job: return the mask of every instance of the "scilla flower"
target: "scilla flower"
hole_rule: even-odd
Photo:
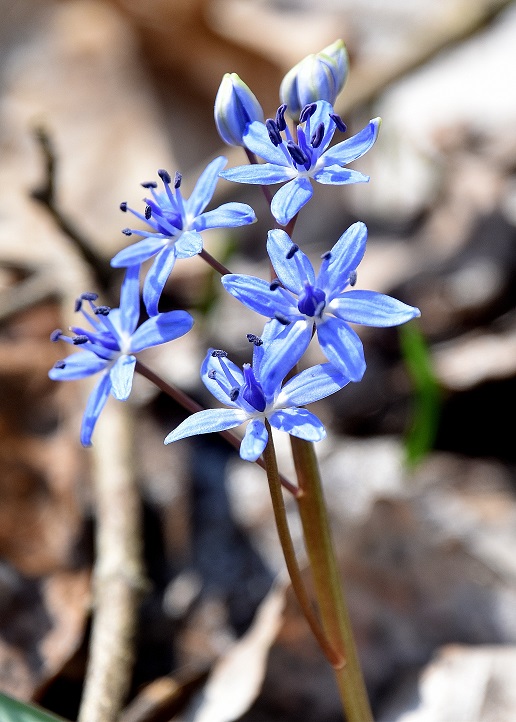
[[[164,187],[162,192],[157,191],[157,183],[151,182],[142,185],[150,191],[152,197],[145,199],[146,207],[143,215],[122,203],[120,207],[123,212],[129,211],[152,227],[150,231],[126,228],[123,232],[127,236],[138,235],[144,238],[120,251],[111,261],[112,267],[124,267],[140,264],[152,257],[156,257],[146,276],[143,287],[143,298],[147,311],[151,316],[158,313],[158,303],[164,287],[177,259],[192,257],[202,251],[203,245],[201,231],[208,229],[239,226],[256,222],[256,217],[252,208],[245,204],[233,202],[226,203],[211,211],[204,211],[213,196],[220,171],[227,164],[227,159],[221,156],[212,161],[201,175],[189,199],[184,199],[181,193],[181,175],[177,173],[173,182],[168,172],[164,170],[157,171]]]
[[[318,53],[309,55],[293,67],[284,77],[280,86],[280,101],[287,105],[288,112],[291,117],[297,119],[305,105],[322,100],[326,100],[333,106],[337,97],[344,85],[348,74],[349,66],[347,51],[343,41],[339,39]]]
[[[236,146],[243,146],[243,136],[249,123],[253,121],[264,122],[263,111],[257,99],[249,88],[236,73],[226,73],[220,85],[216,96],[214,108],[214,116],[217,129],[220,136],[225,143]]]
[[[347,290],[355,285],[357,278],[356,270],[365,252],[367,229],[363,223],[357,222],[346,231],[329,252],[325,254],[317,278],[310,260],[291,240],[285,231],[278,229],[269,232],[267,246],[269,256],[278,278],[271,283],[254,277],[232,274],[223,276],[221,280],[226,290],[251,309],[270,318],[270,336],[277,339],[277,353],[294,359],[293,364],[301,357],[310,342],[315,327],[321,349],[331,363],[352,381],[360,381],[366,368],[362,342],[349,323],[380,327],[396,326],[420,315],[419,310],[387,295],[367,290]]]
[[[309,441],[322,440],[326,434],[322,421],[302,406],[323,398],[339,390],[350,381],[330,364],[322,364],[305,370],[293,377],[282,388],[281,383],[293,364],[284,356],[277,356],[275,342],[268,343],[250,334],[247,338],[254,343],[253,364],[244,364],[242,370],[229,360],[225,352],[210,349],[202,365],[201,376],[205,385],[218,400],[229,408],[208,409],[196,413],[188,418],[165,438],[166,444],[194,435],[221,431],[234,428],[247,422],[247,426],[240,448],[241,459],[255,462],[264,450],[268,440],[268,433],[264,422],[267,418],[272,427]]]
[[[234,182],[264,185],[285,183],[272,198],[271,212],[280,225],[286,225],[313,196],[312,179],[322,184],[341,185],[368,181],[369,177],[344,167],[366,153],[376,140],[380,123],[380,118],[374,119],[359,133],[329,148],[336,130],[345,131],[346,127],[338,115],[334,114],[332,105],[324,100],[306,106],[302,111],[295,139],[291,134],[284,117],[286,105],[279,106],[275,121],[269,118],[265,124],[256,121],[249,124],[243,138],[246,147],[256,155],[264,159],[265,163],[234,167],[220,173],[221,177]]]
[[[190,314],[184,311],[173,311],[156,315],[145,321],[137,328],[140,310],[139,279],[139,266],[132,266],[127,269],[121,291],[120,308],[111,308],[94,304],[98,295],[91,293],[82,294],[76,303],[76,311],[81,313],[93,330],[74,326],[70,329],[75,335],[71,337],[65,335],[58,329],[51,334],[51,341],[62,340],[74,346],[80,346],[81,350],[56,363],[49,373],[52,380],[78,380],[101,372],[102,376],[89,397],[83,418],[80,439],[84,446],[90,446],[93,429],[110,393],[116,400],[126,400],[130,394],[136,361],[135,354],[147,348],[171,341],[187,333],[194,323]]]

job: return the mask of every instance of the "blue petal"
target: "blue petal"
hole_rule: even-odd
[[[176,255],[175,246],[164,248],[158,255],[148,272],[143,285],[143,298],[147,312],[150,316],[157,315],[159,302],[163,289],[174,266],[176,259]]]
[[[224,204],[213,210],[204,213],[197,217],[194,224],[195,229],[199,231],[206,229],[230,227],[236,227],[256,222],[256,216],[253,209],[249,205],[235,202],[230,202]]]
[[[110,265],[115,268],[132,266],[140,264],[154,256],[168,243],[166,238],[150,236],[127,247],[116,254],[111,261]]]
[[[111,369],[110,374],[112,384],[111,393],[117,400],[124,401],[129,397],[131,391],[136,359],[133,355],[122,354],[117,360]]]
[[[286,316],[295,315],[300,315],[294,302],[293,296],[280,287],[272,291],[268,282],[251,276],[232,274],[228,274],[221,277],[221,282],[227,291],[250,309],[260,314],[272,318],[276,311]]]
[[[110,374],[107,373],[101,377],[98,383],[89,396],[83,417],[80,435],[81,444],[86,447],[91,446],[91,437],[98,418],[105,405],[111,389],[111,381]]]
[[[187,214],[192,217],[196,217],[201,213],[211,200],[213,196],[220,172],[227,162],[227,158],[220,156],[210,162],[199,178],[189,199],[185,203]]]
[[[314,414],[305,409],[295,408],[277,410],[269,419],[272,426],[277,429],[288,433],[308,441],[318,441],[326,437],[326,432],[323,424]]]
[[[339,185],[359,183],[365,183],[369,182],[369,176],[363,174],[357,171],[346,168],[342,168],[337,165],[330,165],[315,173],[312,176],[316,181],[322,184]]]
[[[355,135],[328,149],[321,157],[325,165],[337,164],[342,166],[350,163],[365,154],[372,146],[377,138],[381,120],[380,118],[375,118],[369,122],[369,124]]]
[[[298,294],[302,292],[304,288],[304,283],[307,279],[311,285],[314,285],[315,277],[313,266],[307,256],[299,249],[292,259],[287,259],[287,254],[292,247],[293,243],[287,233],[280,229],[275,229],[268,232],[267,247],[267,251],[272,264],[279,279],[284,286],[293,293]]]
[[[282,382],[290,370],[294,367],[306,350],[311,340],[313,324],[302,319],[287,326],[271,341],[267,344],[260,368],[260,381],[268,403],[274,397]]]
[[[315,130],[320,123],[323,123],[325,129],[322,141],[316,151],[320,156],[327,147],[334,135],[336,126],[329,114],[334,112],[333,107],[328,101],[318,101],[316,104],[317,108],[310,120],[310,124],[311,134]]]
[[[263,452],[268,442],[268,432],[262,420],[258,419],[253,419],[248,423],[245,434],[240,446],[240,457],[245,460],[253,462],[259,458]]]
[[[137,330],[132,337],[131,342],[131,352],[136,353],[146,348],[148,348],[171,341],[184,335],[192,328],[194,322],[192,316],[186,311],[177,310],[165,313],[161,313],[146,320]]]
[[[174,245],[175,257],[181,259],[193,257],[202,251],[203,247],[203,242],[202,237],[197,230],[190,230],[182,233],[178,238]]]
[[[139,283],[140,265],[129,266],[126,271],[120,294],[120,324],[123,331],[131,335],[137,326],[140,314],[140,288]]]
[[[283,387],[276,401],[276,407],[304,406],[326,397],[338,391],[349,383],[349,378],[343,374],[330,363],[324,363],[305,369],[287,382]]]
[[[246,412],[239,408],[237,409],[209,409],[197,412],[189,417],[174,430],[168,434],[164,441],[165,445],[184,438],[200,434],[217,432],[233,428],[244,422],[248,416]]]
[[[266,161],[271,164],[282,166],[292,166],[292,162],[287,156],[286,151],[275,145],[271,142],[268,131],[264,123],[255,121],[248,125],[243,137],[244,143],[249,150]]]
[[[290,180],[297,175],[296,170],[290,166],[286,167],[277,164],[267,163],[262,164],[255,164],[244,166],[238,166],[221,172],[220,176],[225,179],[230,181],[242,183],[266,185],[270,184],[279,183]]]
[[[342,295],[332,300],[327,309],[340,318],[352,323],[378,327],[390,327],[405,323],[409,320],[420,315],[419,309],[408,305],[392,297],[377,292],[362,290],[348,291]]]
[[[365,371],[366,367],[362,343],[358,336],[343,320],[327,317],[324,323],[318,324],[317,333],[322,351],[333,365],[352,381],[360,381]]]
[[[88,377],[106,368],[110,361],[98,357],[96,354],[90,351],[84,350],[70,355],[64,360],[65,364],[64,368],[53,368],[47,373],[52,380],[60,381],[69,380],[76,380]]]
[[[213,349],[209,349],[201,367],[201,378],[207,389],[222,403],[236,408],[240,405],[230,400],[230,392],[236,387],[241,387],[244,383],[244,377],[240,368],[231,362],[229,358],[225,358],[225,364],[228,370],[229,374],[232,378],[228,378],[224,372],[217,358],[212,356]],[[209,374],[215,372],[216,378],[210,378]]]
[[[272,200],[271,207],[271,212],[279,224],[286,225],[312,197],[313,191],[311,183],[309,179],[305,177],[297,177],[284,185],[277,191]]]
[[[325,291],[330,301],[336,295],[340,294],[349,283],[349,276],[351,271],[356,271],[365,253],[367,237],[367,228],[363,222],[357,222],[348,228],[342,235],[330,251],[329,261],[323,261],[317,281],[317,285]]]

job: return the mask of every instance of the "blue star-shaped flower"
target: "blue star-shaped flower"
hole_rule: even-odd
[[[221,172],[221,177],[234,182],[266,185],[286,182],[274,195],[271,206],[271,211],[279,225],[286,225],[313,196],[311,179],[323,184],[341,185],[368,181],[370,177],[343,167],[363,155],[369,150],[376,140],[380,124],[380,118],[374,119],[359,133],[329,148],[336,129],[345,131],[345,126],[339,116],[334,113],[332,105],[326,101],[318,101],[303,108],[297,128],[297,139],[292,136],[284,118],[286,105],[280,106],[275,120],[269,119],[265,124],[255,121],[249,124],[243,140],[247,148],[266,162],[262,164],[235,167]]]
[[[267,418],[272,427],[309,441],[318,441],[327,436],[323,424],[317,417],[302,406],[323,398],[339,390],[348,383],[349,379],[336,370],[331,364],[321,364],[305,370],[293,377],[282,388],[281,384],[292,365],[285,356],[278,356],[275,341],[267,342],[249,334],[248,339],[254,342],[253,364],[244,364],[242,370],[229,360],[225,352],[210,349],[202,365],[201,376],[205,385],[218,400],[230,408],[207,409],[196,413],[188,418],[165,438],[166,444],[194,435],[221,431],[234,428],[249,421],[240,448],[241,459],[255,462],[263,452],[268,440],[268,433],[264,422]]]
[[[255,213],[250,206],[240,203],[226,203],[213,210],[204,212],[213,195],[220,172],[227,162],[226,157],[220,156],[211,162],[200,176],[189,199],[184,199],[180,191],[181,175],[177,173],[171,189],[172,179],[166,170],[157,171],[164,185],[164,191],[158,192],[156,182],[143,183],[144,187],[150,190],[152,197],[144,199],[146,203],[145,213],[141,214],[128,207],[126,203],[121,203],[121,211],[129,211],[152,227],[152,231],[124,228],[124,235],[140,235],[143,239],[120,251],[111,261],[112,267],[124,267],[140,264],[156,255],[156,257],[146,276],[143,287],[143,298],[148,314],[152,316],[158,313],[158,303],[164,287],[177,259],[191,257],[201,252],[203,247],[200,231],[208,229],[246,225],[256,221]]]
[[[291,240],[285,231],[276,228],[268,233],[267,251],[278,278],[271,283],[254,277],[232,274],[223,276],[221,280],[226,290],[251,309],[270,318],[270,335],[278,339],[277,354],[295,358],[293,364],[301,357],[310,342],[315,326],[322,351],[334,366],[353,381],[359,381],[365,372],[366,366],[362,343],[350,323],[381,327],[396,326],[420,315],[420,310],[387,295],[367,290],[345,290],[356,283],[356,270],[365,252],[368,228],[358,221],[345,232],[330,251],[324,255],[320,271],[317,278],[310,260]]]
[[[98,295],[91,293],[82,294],[76,303],[76,311],[80,311],[94,331],[78,327],[71,327],[74,337],[65,336],[59,328],[51,334],[51,341],[62,340],[75,346],[81,346],[81,351],[57,362],[49,372],[49,377],[54,380],[78,380],[103,371],[101,378],[89,397],[83,418],[80,439],[84,446],[90,446],[93,429],[110,393],[118,400],[126,400],[130,394],[136,361],[135,354],[147,348],[173,340],[187,333],[193,325],[193,318],[185,311],[173,311],[156,315],[145,321],[137,328],[140,311],[139,276],[140,266],[132,266],[127,269],[121,290],[120,307],[112,309],[94,304]],[[85,310],[86,303],[91,311]]]

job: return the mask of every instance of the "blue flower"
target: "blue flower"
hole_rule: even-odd
[[[369,326],[386,327],[399,325],[421,314],[419,310],[387,295],[367,290],[345,290],[355,285],[357,277],[356,270],[365,252],[367,229],[363,223],[357,222],[346,231],[328,253],[324,254],[320,271],[317,277],[309,259],[291,240],[285,231],[276,228],[268,233],[267,251],[278,278],[271,283],[254,277],[232,274],[223,276],[221,280],[226,290],[251,309],[270,318],[270,336],[278,339],[278,354],[294,358],[293,364],[301,357],[310,342],[315,326],[322,351],[334,366],[353,381],[359,381],[365,372],[366,366],[362,343],[350,323]]]
[[[166,444],[194,435],[228,430],[248,422],[240,448],[241,459],[255,462],[264,450],[268,440],[268,433],[264,422],[267,418],[272,427],[309,441],[322,440],[326,434],[323,424],[314,414],[301,407],[338,391],[348,383],[349,379],[341,374],[330,364],[321,364],[305,370],[294,376],[282,388],[281,384],[292,365],[285,356],[278,356],[276,340],[268,342],[249,334],[248,339],[254,342],[253,364],[244,364],[242,370],[229,360],[225,352],[210,349],[202,365],[201,376],[205,385],[218,400],[230,408],[207,409],[196,413],[188,418],[165,438]]]
[[[128,211],[150,225],[153,231],[124,228],[124,235],[139,235],[144,239],[118,252],[111,261],[112,267],[125,267],[140,264],[156,255],[154,261],[146,276],[143,287],[143,298],[148,314],[152,316],[158,313],[158,303],[164,287],[177,259],[191,257],[201,252],[203,247],[200,231],[216,228],[241,226],[255,222],[256,218],[252,207],[241,203],[226,203],[213,210],[204,212],[214,193],[219,173],[228,161],[222,155],[211,162],[202,173],[189,199],[184,199],[180,191],[181,175],[176,174],[171,190],[172,179],[166,170],[157,171],[165,187],[162,192],[156,191],[157,183],[151,182],[142,185],[151,191],[152,198],[144,199],[146,203],[145,213],[141,214],[128,207],[124,202],[120,207],[123,212]]]
[[[295,139],[291,134],[284,117],[286,105],[279,106],[275,121],[269,118],[265,124],[255,121],[249,124],[243,139],[247,148],[266,162],[262,164],[235,167],[221,172],[221,177],[234,182],[266,185],[286,182],[274,195],[271,206],[271,211],[279,225],[286,225],[310,199],[313,193],[311,179],[323,184],[341,185],[369,181],[368,176],[343,167],[365,154],[372,146],[376,140],[380,124],[380,118],[374,119],[359,133],[329,148],[336,129],[344,131],[345,126],[339,116],[334,113],[332,105],[324,100],[305,106],[302,112]]]
[[[250,89],[239,77],[236,73],[225,73],[216,96],[214,107],[214,116],[217,129],[220,136],[224,142],[230,145],[243,146],[243,135],[250,121],[264,122],[264,118],[262,109],[258,101]]]
[[[62,340],[75,346],[81,346],[82,350],[57,363],[49,372],[49,377],[54,380],[77,380],[102,372],[101,378],[89,397],[83,419],[80,438],[84,446],[90,446],[93,429],[110,393],[118,400],[126,400],[130,394],[136,361],[135,354],[147,348],[173,340],[187,333],[193,325],[193,318],[186,311],[173,311],[156,315],[145,321],[137,328],[140,311],[139,278],[139,266],[132,266],[127,269],[121,291],[120,308],[112,308],[96,305],[97,294],[83,293],[76,303],[76,311],[80,311],[94,330],[73,326],[70,330],[76,335],[71,338],[58,329],[51,334],[51,341]]]

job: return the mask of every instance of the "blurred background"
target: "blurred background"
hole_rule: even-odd
[[[88,652],[95,515],[92,451],[80,449],[78,431],[89,383],[55,384],[46,373],[65,352],[48,341],[51,330],[73,323],[73,300],[86,289],[116,295],[122,277],[98,273],[125,241],[120,201],[143,210],[141,181],[155,180],[158,167],[183,173],[188,196],[200,171],[215,155],[226,154],[229,166],[247,162],[242,150],[223,146],[213,124],[213,101],[224,72],[236,72],[251,87],[269,118],[276,112],[281,77],[302,58],[342,37],[349,51],[352,72],[336,106],[353,134],[379,114],[384,120],[376,146],[352,166],[372,177],[368,185],[318,188],[298,219],[294,239],[316,261],[355,219],[368,223],[369,243],[356,285],[388,293],[422,309],[421,320],[400,329],[360,329],[369,365],[364,380],[313,406],[328,428],[328,438],[317,446],[338,552],[367,683],[378,722],[515,720],[514,671],[516,667],[516,447],[511,416],[516,392],[516,6],[506,0],[318,0],[108,0],[0,1],[0,690],[76,719]],[[282,577],[283,566],[263,470],[242,461],[222,440],[209,436],[164,447],[162,438],[185,417],[181,408],[139,377],[128,405],[136,415],[133,467],[143,505],[144,556],[149,584],[141,606],[135,668],[124,722],[162,721],[331,722],[341,719],[331,670],[314,643]],[[145,363],[207,407],[212,403],[198,376],[206,348],[223,346],[239,364],[249,359],[245,333],[260,333],[262,320],[222,293],[217,276],[198,258],[176,264],[162,308],[186,308],[197,318],[193,332],[165,347],[146,352]],[[260,189],[220,181],[213,203],[236,200],[252,204],[260,220],[251,227],[205,233],[205,247],[234,271],[266,276],[265,238],[272,222]],[[206,683],[242,647],[251,654],[212,695],[228,702],[237,686],[250,687],[231,718],[198,701]],[[159,705],[143,709],[142,702],[160,679],[168,681]],[[277,437],[282,472],[294,479],[287,440]],[[294,502],[286,497],[301,561],[302,543]],[[316,346],[309,348],[307,364],[322,360]]]

